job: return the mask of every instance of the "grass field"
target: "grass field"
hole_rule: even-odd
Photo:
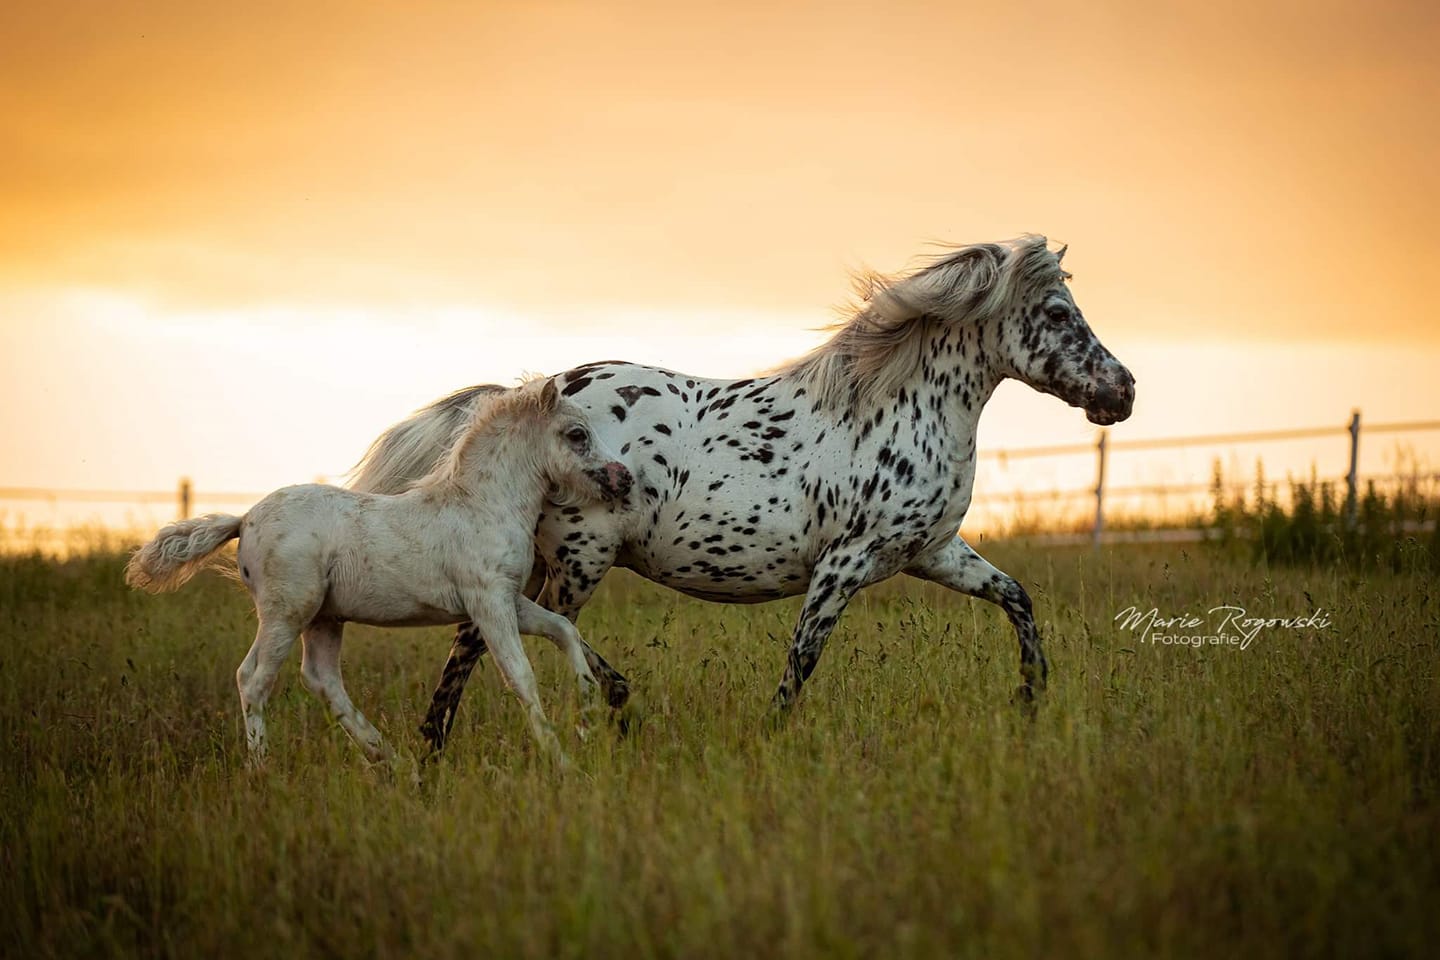
[[[519,709],[487,664],[471,684],[446,757],[424,768],[419,790],[368,767],[299,681],[297,649],[268,709],[272,757],[264,772],[247,771],[233,674],[252,637],[253,615],[235,585],[208,574],[177,595],[154,598],[125,591],[114,553],[68,560],[0,557],[0,955],[564,957],[1426,955],[1440,939],[1440,589],[1432,575],[1265,569],[1217,552],[1138,547],[1099,555],[997,546],[986,552],[1030,587],[1052,662],[1052,685],[1033,721],[1009,704],[1018,677],[1014,633],[994,608],[909,581],[881,585],[852,604],[790,724],[775,734],[761,732],[797,603],[742,608],[701,604],[616,573],[580,620],[585,635],[633,680],[640,723],[626,739],[601,726],[585,743],[566,738],[581,773],[552,774],[536,755]],[[419,754],[418,724],[448,645],[448,632],[350,629],[345,670],[351,695],[394,743]],[[1129,604],[1192,613],[1233,601],[1262,616],[1296,616],[1324,607],[1329,628],[1264,631],[1247,649],[1153,646],[1111,622]],[[573,718],[570,681],[558,652],[538,640],[530,647],[554,720]]]

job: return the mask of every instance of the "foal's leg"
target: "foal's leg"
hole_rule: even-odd
[[[582,698],[588,699],[597,688],[597,682],[585,655],[585,646],[578,630],[568,619],[545,609],[527,598],[519,597],[516,604],[519,633],[545,637],[551,640],[567,657],[576,676]]]
[[[461,696],[475,666],[488,650],[480,631],[472,621],[458,624],[451,649],[420,730],[435,754],[442,750],[452,728]],[[527,598],[535,598],[544,586],[545,576],[544,565],[536,561],[523,593]]]
[[[544,591],[539,601],[542,606],[574,622],[614,563],[616,552],[616,544],[603,544],[593,538],[583,549],[577,548],[562,562],[556,562],[549,567]],[[614,710],[624,707],[630,696],[629,681],[577,634],[580,649],[592,673],[599,683],[607,704]]]
[[[311,623],[303,633],[302,677],[307,688],[328,705],[344,729],[372,762],[394,762],[394,752],[385,744],[379,732],[354,705],[343,686],[340,655],[344,623],[318,620]]]
[[[1004,573],[982,558],[958,535],[937,551],[906,568],[905,572],[918,578],[931,581],[968,595],[994,603],[1003,609],[1016,631],[1020,650],[1020,670],[1023,682],[1017,693],[1024,702],[1032,701],[1036,687],[1043,689],[1047,680],[1048,666],[1042,651],[1040,637],[1034,621],[1032,603],[1024,588],[1012,577]]]
[[[810,588],[796,627],[785,674],[772,700],[772,710],[781,714],[794,704],[804,683],[814,670],[824,646],[836,623],[856,591],[866,582],[862,573],[865,563],[863,555],[858,552],[845,551],[828,555],[820,560],[813,571]]]
[[[615,560],[617,545],[608,541],[603,532],[580,544],[563,539],[577,528],[570,520],[584,515],[561,513],[552,522],[543,519],[539,533],[541,551],[551,555],[562,544],[567,552],[563,563],[557,561],[547,574],[545,563],[538,559],[523,593],[527,598],[536,599],[545,607],[573,622]],[[451,650],[421,729],[433,752],[442,750],[452,727],[460,698],[474,666],[487,651],[486,641],[473,623],[463,623],[457,629]],[[592,674],[598,681],[607,703],[614,711],[623,708],[631,692],[627,680],[581,638],[580,644]]]
[[[511,691],[522,701],[533,734],[542,750],[561,766],[569,764],[543,711],[532,667],[525,652],[519,633],[518,616],[514,600],[487,592],[466,605],[472,621],[482,625],[494,661]]]
[[[257,764],[264,759],[266,752],[266,728],[263,712],[280,667],[299,634],[300,625],[284,617],[262,614],[254,643],[236,673],[237,684],[245,723],[247,741],[251,762]]]
[[[570,620],[546,610],[523,596],[516,600],[520,633],[547,637],[565,654],[576,676],[579,688],[581,710],[576,729],[577,734],[583,739],[587,738],[589,725],[588,716],[590,709],[598,709],[597,695],[599,687],[585,654],[587,649],[579,632]]]

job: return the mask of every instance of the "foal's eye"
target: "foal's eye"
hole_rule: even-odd
[[[1059,322],[1065,322],[1071,319],[1071,313],[1069,307],[1063,304],[1056,303],[1047,306],[1045,309],[1047,315],[1051,320]]]
[[[577,446],[585,444],[588,439],[588,435],[586,431],[579,427],[573,427],[566,432],[565,436],[568,441]]]

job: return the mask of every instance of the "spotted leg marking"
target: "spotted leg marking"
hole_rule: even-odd
[[[584,655],[583,641],[578,631],[570,620],[544,609],[529,599],[521,597],[517,601],[518,629],[523,634],[546,637],[551,640],[567,657],[576,676],[582,698],[588,698],[596,688],[598,683]]]
[[[1035,688],[1044,689],[1047,680],[1048,668],[1034,620],[1032,603],[1026,591],[1017,581],[982,558],[962,539],[957,536],[935,552],[906,568],[905,573],[998,605],[1005,613],[1016,631],[1019,645],[1022,683],[1017,695],[1025,702],[1033,701]]]
[[[616,560],[618,541],[600,533],[580,534],[582,539],[573,541],[567,539],[577,534],[571,528],[581,520],[583,513],[562,510],[560,519],[552,526],[542,525],[539,531],[540,550],[549,559],[545,589],[538,599],[542,606],[574,622]],[[582,639],[580,645],[587,664],[600,685],[606,703],[615,711],[626,705],[630,694],[629,682]]]
[[[831,556],[817,564],[795,631],[785,673],[772,701],[772,714],[784,714],[796,701],[803,685],[813,672],[827,640],[851,598],[865,581],[857,568],[864,561],[860,556],[847,553],[841,557]]]
[[[443,668],[441,677],[432,695],[432,699],[425,718],[420,727],[420,731],[430,746],[432,754],[442,751],[454,722],[456,710],[465,686],[478,661],[488,651],[485,641],[473,623],[467,622],[458,625],[449,655]]]
[[[611,665],[582,638],[577,638],[578,646],[588,667],[598,683],[605,702],[613,710],[618,710],[625,706],[630,696],[630,687],[627,679]],[[552,606],[548,590],[544,606],[564,616],[572,623],[578,618],[580,607],[589,597],[593,589],[586,592],[579,604]]]
[[[459,702],[475,666],[488,650],[486,642],[472,622],[458,625],[450,653],[420,729],[434,754],[442,751],[453,726]],[[542,605],[573,622],[614,559],[612,548],[586,560],[573,556],[547,576],[544,565],[538,562],[524,591],[524,597],[532,599],[540,597]],[[577,638],[581,652],[609,707],[617,711],[627,703],[630,693],[629,682],[582,638]]]

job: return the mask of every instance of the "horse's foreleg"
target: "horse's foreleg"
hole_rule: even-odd
[[[858,567],[861,557],[848,555],[843,561],[832,559],[817,566],[812,576],[810,588],[795,631],[785,673],[772,701],[772,710],[779,715],[793,706],[803,685],[813,672],[827,640],[850,599],[863,583]]]
[[[1032,701],[1036,687],[1043,689],[1047,681],[1048,667],[1034,619],[1032,603],[1026,591],[1017,581],[982,558],[962,539],[957,536],[938,551],[907,568],[906,573],[998,605],[1005,613],[1016,631],[1019,645],[1022,683],[1017,695],[1025,702]]]

